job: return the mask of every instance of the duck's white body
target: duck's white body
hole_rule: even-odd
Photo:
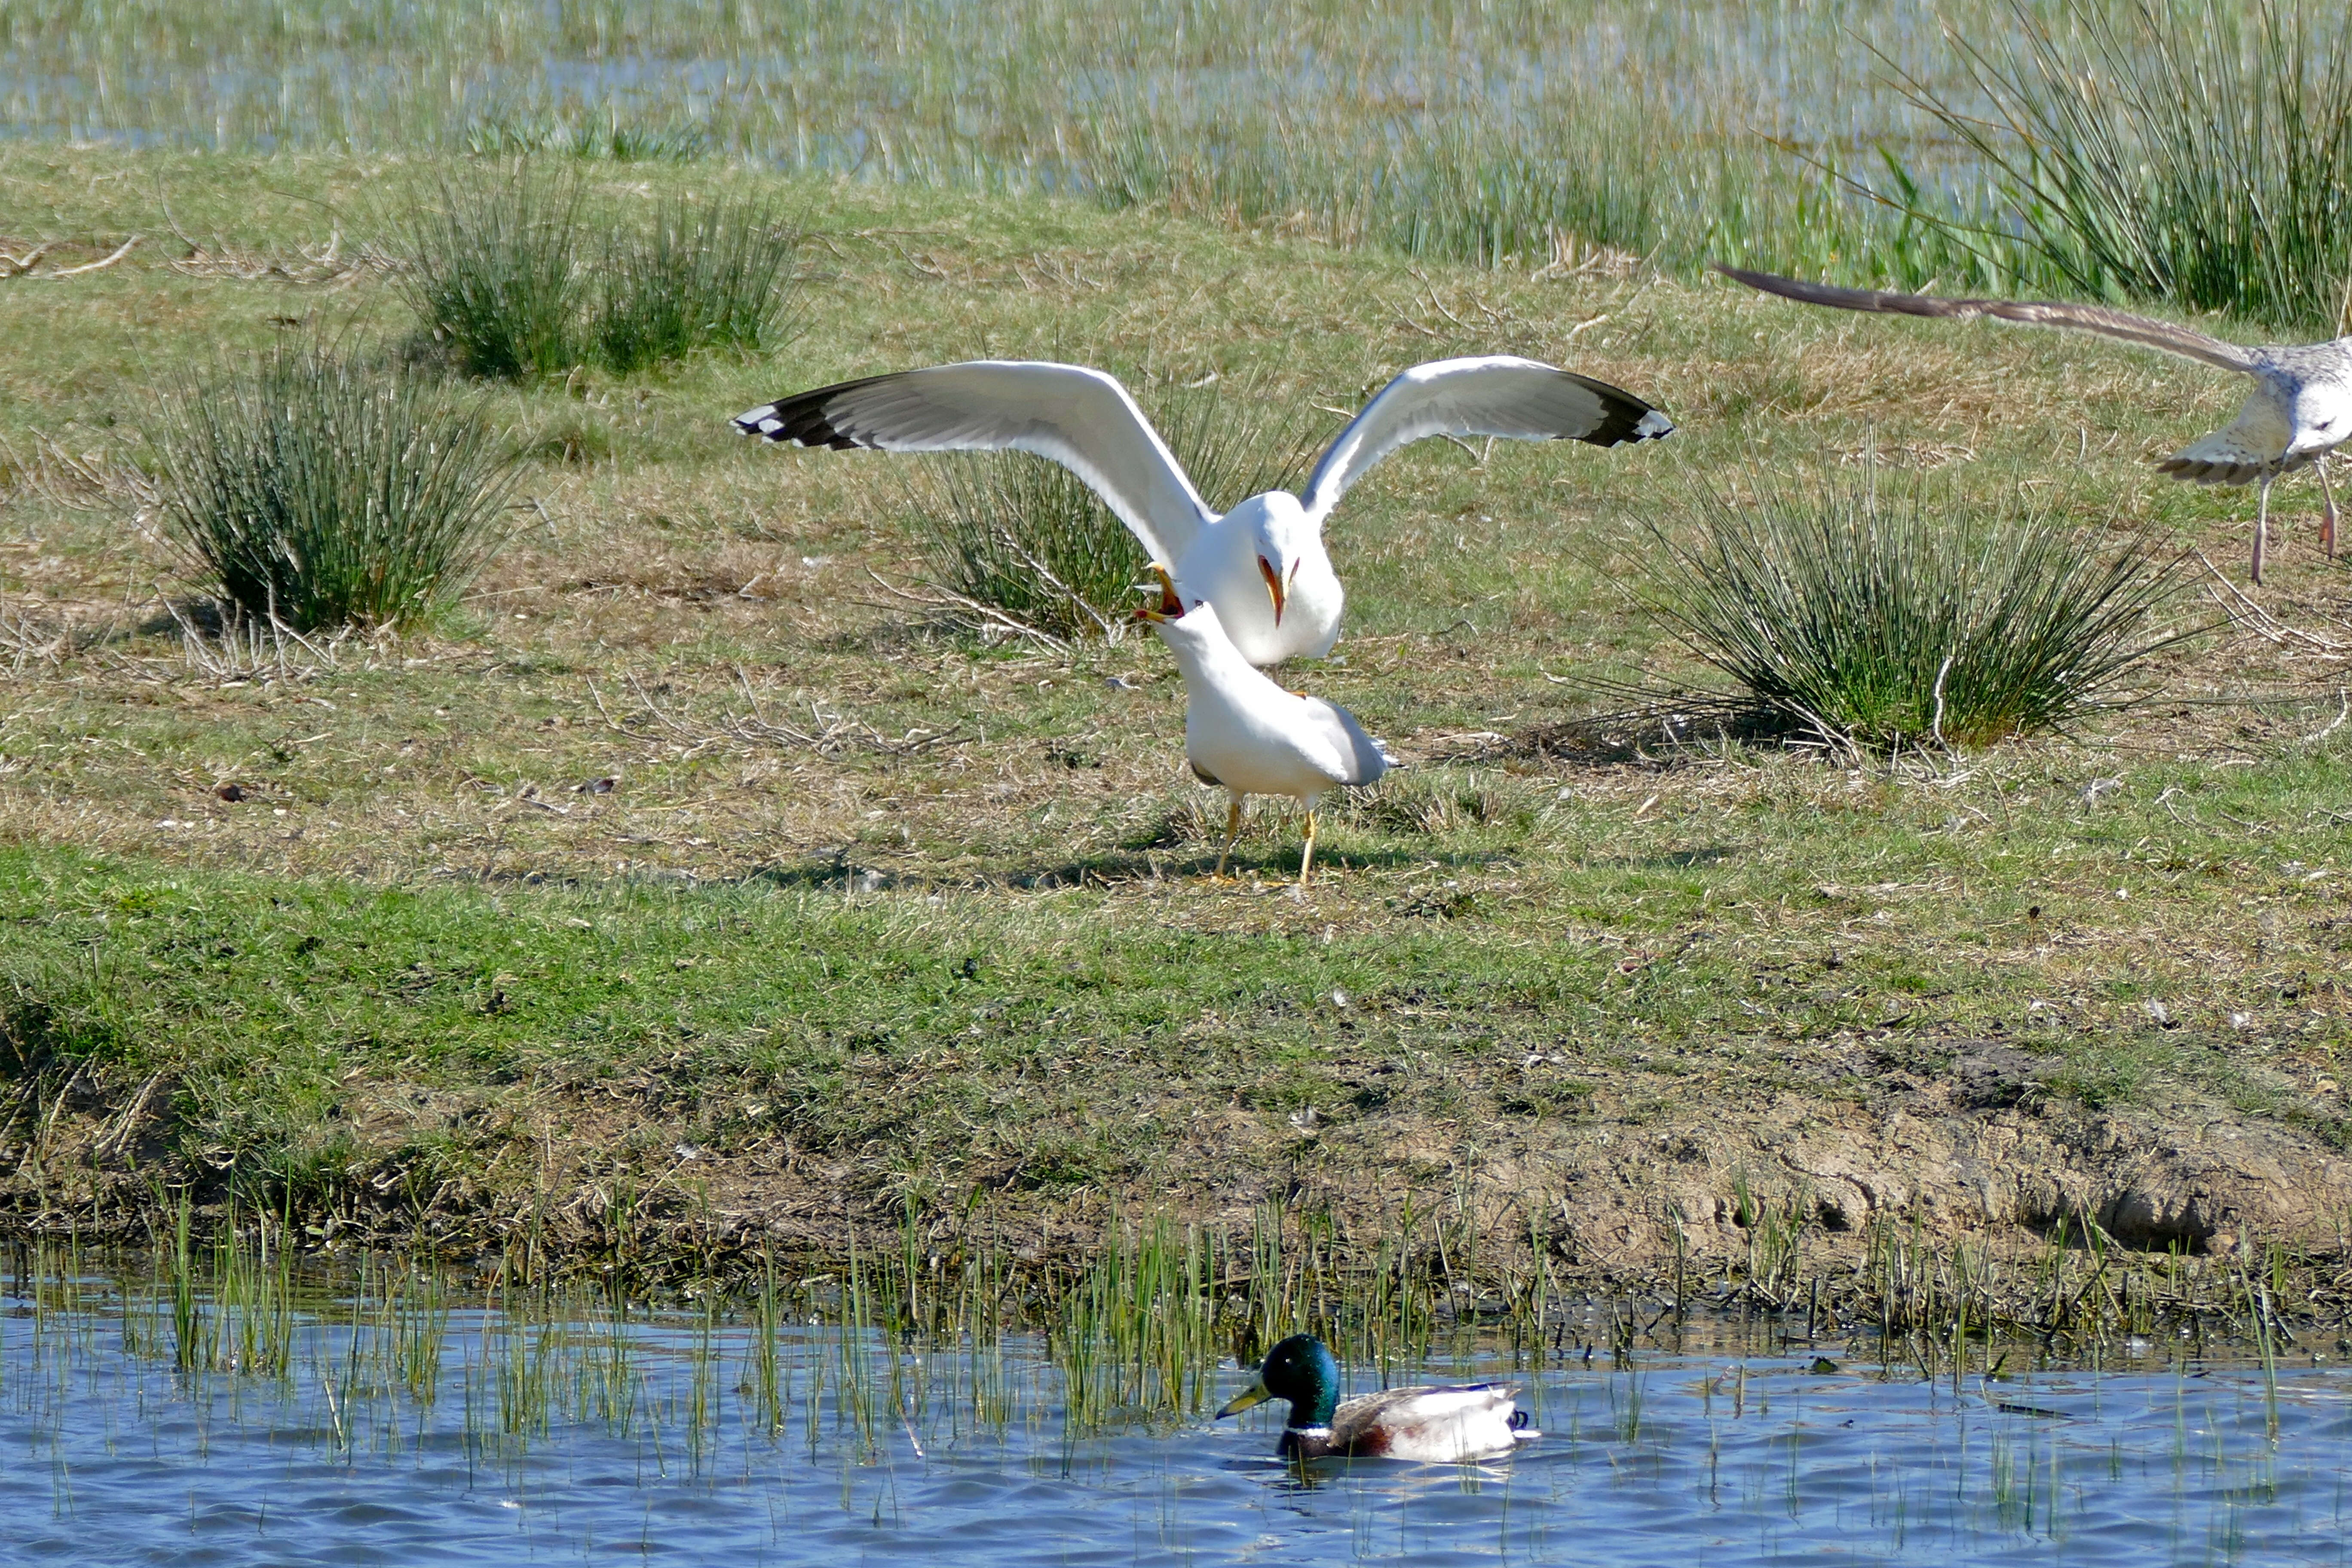
[[[1542,1435],[1527,1427],[1516,1406],[1515,1391],[1503,1384],[1402,1388],[1364,1395],[1339,1404],[1331,1423],[1328,1452],[1420,1462],[1460,1463],[1500,1457]],[[1294,1447],[1303,1451],[1315,1447],[1311,1434],[1305,1434]]]
[[[1426,437],[1489,436],[1520,439],[1574,438],[1603,447],[1659,437],[1675,428],[1663,414],[1621,389],[1528,359],[1487,355],[1427,363],[1403,371],[1364,407],[1325,452],[1302,494],[1269,490],[1221,515],[1212,511],[1122,384],[1099,369],[1047,362],[980,361],[917,369],[818,388],[747,411],[733,421],[743,433],[782,443],[908,451],[1022,449],[1060,463],[1087,482],[1172,578],[1186,602],[1213,605],[1234,647],[1255,667],[1328,654],[1338,636],[1345,597],[1322,542],[1323,522],[1349,486],[1393,450]]]
[[[1387,1458],[1417,1462],[1458,1463],[1497,1458],[1538,1436],[1517,1407],[1514,1389],[1498,1384],[1405,1387],[1338,1401],[1339,1367],[1328,1346],[1313,1335],[1298,1333],[1273,1346],[1260,1367],[1258,1379],[1217,1412],[1220,1419],[1276,1398],[1290,1405],[1279,1450],[1287,1458]]]

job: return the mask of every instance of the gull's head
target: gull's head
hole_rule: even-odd
[[[1158,602],[1138,608],[1134,618],[1152,626],[1172,649],[1196,651],[1226,637],[1214,607],[1204,599],[1187,607],[1165,566],[1154,562],[1150,569],[1157,581]]]
[[[1296,495],[1278,489],[1254,497],[1234,510],[1246,520],[1256,557],[1256,566],[1268,592],[1277,627],[1281,623],[1287,599],[1317,532]]]
[[[1182,617],[1186,611],[1168,568],[1158,561],[1150,563],[1150,570],[1156,580],[1157,603],[1139,606],[1134,613],[1134,619],[1149,624],[1160,625]],[[1149,593],[1155,591],[1139,584],[1139,591]]]

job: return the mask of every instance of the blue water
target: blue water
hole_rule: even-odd
[[[479,1310],[436,1318],[442,1360],[419,1399],[391,1370],[383,1322],[357,1329],[329,1306],[304,1316],[284,1373],[183,1374],[173,1367],[169,1321],[119,1298],[62,1318],[0,1302],[0,1562],[318,1563],[671,1561],[729,1563],[2341,1563],[2352,1558],[2352,1374],[2306,1354],[2267,1379],[2259,1367],[2168,1361],[2139,1345],[2119,1370],[1922,1376],[1804,1355],[1577,1354],[1516,1370],[1475,1350],[1422,1370],[1511,1378],[1546,1436],[1505,1462],[1463,1467],[1329,1463],[1301,1471],[1275,1458],[1273,1424],[1136,1412],[1083,1430],[1066,1418],[1059,1375],[1033,1340],[934,1348],[817,1327],[786,1329],[773,1363],[780,1399],[758,1399],[757,1335],[740,1325],[641,1319],[520,1325]],[[1221,1368],[1202,1395],[1211,1408],[1247,1380]]]

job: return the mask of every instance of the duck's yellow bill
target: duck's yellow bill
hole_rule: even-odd
[[[1232,1415],[1266,1402],[1275,1397],[1261,1380],[1232,1400],[1217,1412],[1217,1419]]]

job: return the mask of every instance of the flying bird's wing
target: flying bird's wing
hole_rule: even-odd
[[[738,416],[733,422],[743,433],[779,442],[899,451],[1023,450],[1059,462],[1090,486],[1133,532],[1152,558],[1172,565],[1213,516],[1170,450],[1118,380],[1098,370],[1055,363],[981,361],[943,365],[851,381],[792,395]]]
[[[1669,419],[1636,396],[1603,383],[1529,360],[1507,356],[1484,356],[1425,363],[1401,373],[1362,409],[1328,448],[1316,468],[1302,498],[1305,511],[1313,519],[1325,516],[1349,487],[1382,458],[1409,443],[1434,436],[1493,436],[1520,439],[1574,438],[1602,446],[1664,437],[1675,428]]]
[[[2302,463],[2291,460],[2295,425],[2287,397],[2268,378],[2258,377],[2255,390],[2231,426],[2204,437],[2157,463],[2158,471],[2175,478],[2210,485],[2243,484]],[[2324,447],[2305,453],[2305,462]]]
[[[2173,323],[2092,305],[1936,297],[1816,284],[1718,264],[1716,270],[1758,289],[1809,304],[1863,311],[1956,319],[1990,317],[2005,321],[2080,331],[2180,356],[2221,369],[2251,374],[2258,367],[2257,354],[2246,348]]]

